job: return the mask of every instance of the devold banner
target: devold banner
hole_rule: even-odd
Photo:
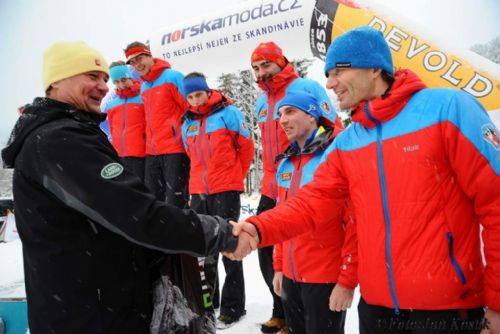
[[[215,77],[223,73],[228,73],[250,68],[250,54],[257,44],[264,41],[274,41],[280,45],[289,59],[308,58],[314,57],[324,60],[327,48],[336,36],[356,26],[369,25],[383,32],[391,48],[396,68],[410,68],[418,73],[429,87],[454,87],[468,92],[478,98],[488,111],[500,110],[500,66],[468,50],[458,53],[454,48],[453,52],[427,40],[402,24],[394,22],[397,18],[386,17],[369,8],[359,7],[352,1],[319,0],[315,2],[311,0],[278,0],[258,1],[245,1],[225,12],[172,26],[155,33],[150,41],[153,54],[172,63],[174,67],[186,73],[192,71],[201,71],[210,76]],[[473,64],[469,59],[474,56]]]

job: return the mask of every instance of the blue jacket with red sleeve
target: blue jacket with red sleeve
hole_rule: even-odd
[[[182,115],[188,107],[183,95],[183,76],[180,72],[173,70],[168,62],[155,58],[155,63],[148,74],[141,77],[143,81],[141,88],[141,94],[144,105],[146,121],[146,155],[153,155],[172,154],[179,153],[185,153],[181,137],[181,131]]]
[[[187,153],[191,161],[189,185],[189,194],[212,194],[227,191],[245,191],[243,182],[249,170],[254,154],[254,145],[243,115],[237,108],[233,106],[231,100],[226,97],[216,90],[211,90],[211,94],[207,104],[196,108],[191,107],[185,115],[182,127],[182,138]]]
[[[388,94],[361,104],[353,114],[354,124],[341,133],[326,152],[324,161],[317,170],[313,181],[300,190],[296,197],[273,210],[249,219],[257,226],[262,237],[262,245],[274,244],[314,228],[321,228],[324,216],[339,215],[338,203],[350,195],[356,217],[359,257],[359,280],[362,297],[370,304],[394,308],[432,310],[473,308],[485,305],[500,312],[500,146],[499,133],[484,109],[473,97],[464,92],[448,89],[427,89],[415,74],[407,70],[396,72],[396,79]],[[481,255],[480,224],[484,244],[485,266]]]

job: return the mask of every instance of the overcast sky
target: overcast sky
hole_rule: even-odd
[[[11,128],[17,117],[16,108],[32,101],[33,97],[43,95],[41,73],[43,51],[55,41],[82,39],[102,52],[107,60],[111,61],[123,58],[122,49],[130,42],[136,40],[147,40],[151,32],[167,26],[209,13],[237,5],[244,0],[86,0],[77,1],[62,0],[0,0],[0,30],[1,42],[0,63],[2,76],[0,94],[1,107],[0,116],[0,129]],[[415,0],[411,1],[397,0],[364,0],[365,4],[374,1],[390,7],[398,15],[399,20],[411,13],[411,20],[424,25],[435,32],[454,39],[468,47],[477,42],[485,43],[500,33],[500,0]]]

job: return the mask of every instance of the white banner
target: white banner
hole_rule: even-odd
[[[176,24],[161,30],[152,35],[150,42],[153,55],[171,62],[173,67],[183,72],[201,71],[213,79],[224,73],[230,73],[251,68],[250,57],[253,50],[260,42],[273,41],[279,45],[289,60],[314,57],[323,60],[328,47],[336,36],[356,26],[369,25],[383,32],[391,48],[396,68],[409,68],[418,73],[422,80],[430,87],[448,87],[461,89],[468,92],[478,98],[488,111],[500,110],[500,66],[470,51],[457,52],[456,48],[450,49],[446,47],[450,41],[434,42],[432,37],[425,38],[420,30],[416,32],[400,21],[399,16],[389,13],[381,13],[370,8],[358,6],[354,1],[344,0],[250,0],[238,4],[238,6],[219,13],[209,14],[202,18]]]

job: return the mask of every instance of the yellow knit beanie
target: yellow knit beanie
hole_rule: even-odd
[[[80,74],[91,71],[100,71],[109,74],[108,69],[108,65],[103,57],[99,52],[82,41],[76,41],[74,42],[59,42],[54,44],[47,49],[44,54],[43,73],[43,80],[44,90],[47,90],[50,85],[55,82],[64,79]]]

